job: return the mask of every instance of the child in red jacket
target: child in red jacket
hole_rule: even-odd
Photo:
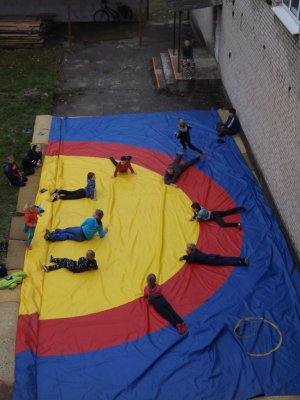
[[[128,171],[128,169],[130,170],[132,174],[136,174],[132,167],[131,162],[132,157],[130,156],[121,156],[119,164],[113,157],[111,157],[109,158],[116,168],[114,173],[113,178],[116,178],[118,173],[124,173]]]
[[[24,227],[23,229],[24,233],[28,233],[28,237],[26,241],[26,247],[29,251],[30,250],[32,249],[31,244],[34,234],[37,223],[38,217],[41,213],[38,208],[34,204],[30,202],[25,206],[24,211]]]

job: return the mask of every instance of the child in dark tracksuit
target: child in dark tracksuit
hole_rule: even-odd
[[[85,198],[95,199],[95,183],[96,177],[94,173],[93,172],[89,172],[87,176],[87,186],[84,188],[79,189],[72,191],[65,190],[61,189],[60,190],[56,189],[51,190],[50,194],[53,195],[52,202],[53,202],[59,199],[62,200],[73,200]]]
[[[164,174],[164,183],[172,186],[177,187],[175,183],[181,174],[188,168],[193,165],[200,160],[199,156],[183,164],[180,164],[182,156],[181,154],[178,154],[172,164],[169,164]]]
[[[55,258],[50,255],[50,262],[55,264],[48,266],[42,264],[42,268],[47,272],[53,271],[58,269],[65,268],[74,273],[78,273],[87,271],[92,270],[97,270],[98,268],[97,263],[95,259],[95,252],[92,250],[88,250],[85,257],[81,257],[76,261],[66,258]]]
[[[156,276],[153,274],[149,274],[147,278],[147,285],[144,289],[144,296],[147,300],[147,303],[152,305],[158,313],[177,329],[180,334],[185,334],[187,330],[186,325],[182,319],[175,311],[169,303],[162,294],[161,286],[156,284]]]
[[[177,152],[177,154],[183,154],[183,153],[187,146],[192,150],[196,151],[200,154],[204,154],[202,150],[198,148],[191,143],[190,132],[192,128],[192,126],[188,125],[183,119],[179,119],[178,126],[179,129],[177,133],[176,131],[175,137],[180,141],[182,147],[180,148],[182,149]]]
[[[35,172],[35,168],[41,165],[42,163],[42,149],[41,145],[37,144],[34,144],[22,161],[22,165],[25,175],[30,175],[34,173]]]
[[[234,257],[230,256],[225,256],[214,254],[210,254],[204,253],[198,249],[197,249],[195,244],[191,243],[187,243],[186,251],[186,255],[180,257],[179,260],[181,261],[185,260],[189,264],[199,264],[215,266],[249,266],[249,258]]]
[[[220,137],[227,135],[233,135],[239,132],[240,128],[240,124],[239,119],[236,114],[236,110],[234,108],[230,108],[232,109],[229,109],[229,114],[227,119],[225,123],[217,123],[216,128],[217,132]]]

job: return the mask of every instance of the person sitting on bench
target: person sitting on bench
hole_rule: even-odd
[[[35,172],[35,168],[41,165],[42,163],[42,148],[40,144],[34,144],[22,161],[22,167],[25,174],[26,175],[30,175],[34,173]]]
[[[3,170],[4,174],[7,178],[12,186],[20,187],[26,185],[27,179],[25,175],[21,169],[18,166],[15,161],[15,159],[13,155],[9,155],[11,156],[8,156],[3,165]]]
[[[222,137],[226,135],[233,135],[238,133],[240,129],[240,124],[239,119],[236,114],[236,110],[234,108],[230,108],[229,111],[229,115],[225,123],[217,123],[216,128],[219,137]]]
[[[182,158],[182,154],[178,154],[172,164],[169,164],[165,172],[164,177],[164,183],[172,186],[176,188],[178,187],[175,183],[181,174],[188,168],[200,160],[199,156],[189,161],[184,164],[180,164],[181,158]]]
[[[215,254],[208,254],[203,252],[196,248],[196,245],[192,243],[187,243],[186,248],[186,254],[178,259],[181,261],[185,260],[189,264],[199,264],[217,266],[245,266],[249,265],[249,260],[250,259],[246,258],[227,256],[223,256]]]

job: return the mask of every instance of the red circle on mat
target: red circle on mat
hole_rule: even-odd
[[[37,314],[19,316],[16,349],[17,353],[29,349],[41,356],[71,354],[103,349],[134,340],[164,327],[169,324],[163,319],[150,307],[146,303],[145,298],[139,298],[124,305],[108,310],[83,316],[46,320],[38,320]],[[163,293],[178,313],[183,317],[201,305],[215,293],[224,284],[234,268],[230,267],[217,268],[201,265],[190,265],[186,264],[170,279],[163,284]],[[171,157],[165,154],[140,147],[120,144],[92,142],[49,142],[47,149],[47,155],[84,156],[107,158],[113,155],[117,158],[124,154],[130,154],[133,158],[134,163],[163,175],[166,167],[172,161]],[[235,207],[233,200],[213,179],[194,167],[190,167],[177,182],[179,186],[193,202],[197,201],[211,209],[225,209]],[[239,256],[242,243],[242,231],[235,229],[223,229],[213,222],[201,223],[201,233],[198,239],[197,246],[206,253],[211,253],[234,256]],[[191,213],[191,210],[186,210],[188,223],[188,217]],[[177,250],[183,255],[185,248]],[[235,215],[234,220],[239,219]]]

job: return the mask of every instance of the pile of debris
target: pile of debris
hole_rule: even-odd
[[[32,15],[14,15],[0,16],[0,48],[35,48],[43,46],[45,40],[50,32],[55,14],[51,13],[46,14]]]

